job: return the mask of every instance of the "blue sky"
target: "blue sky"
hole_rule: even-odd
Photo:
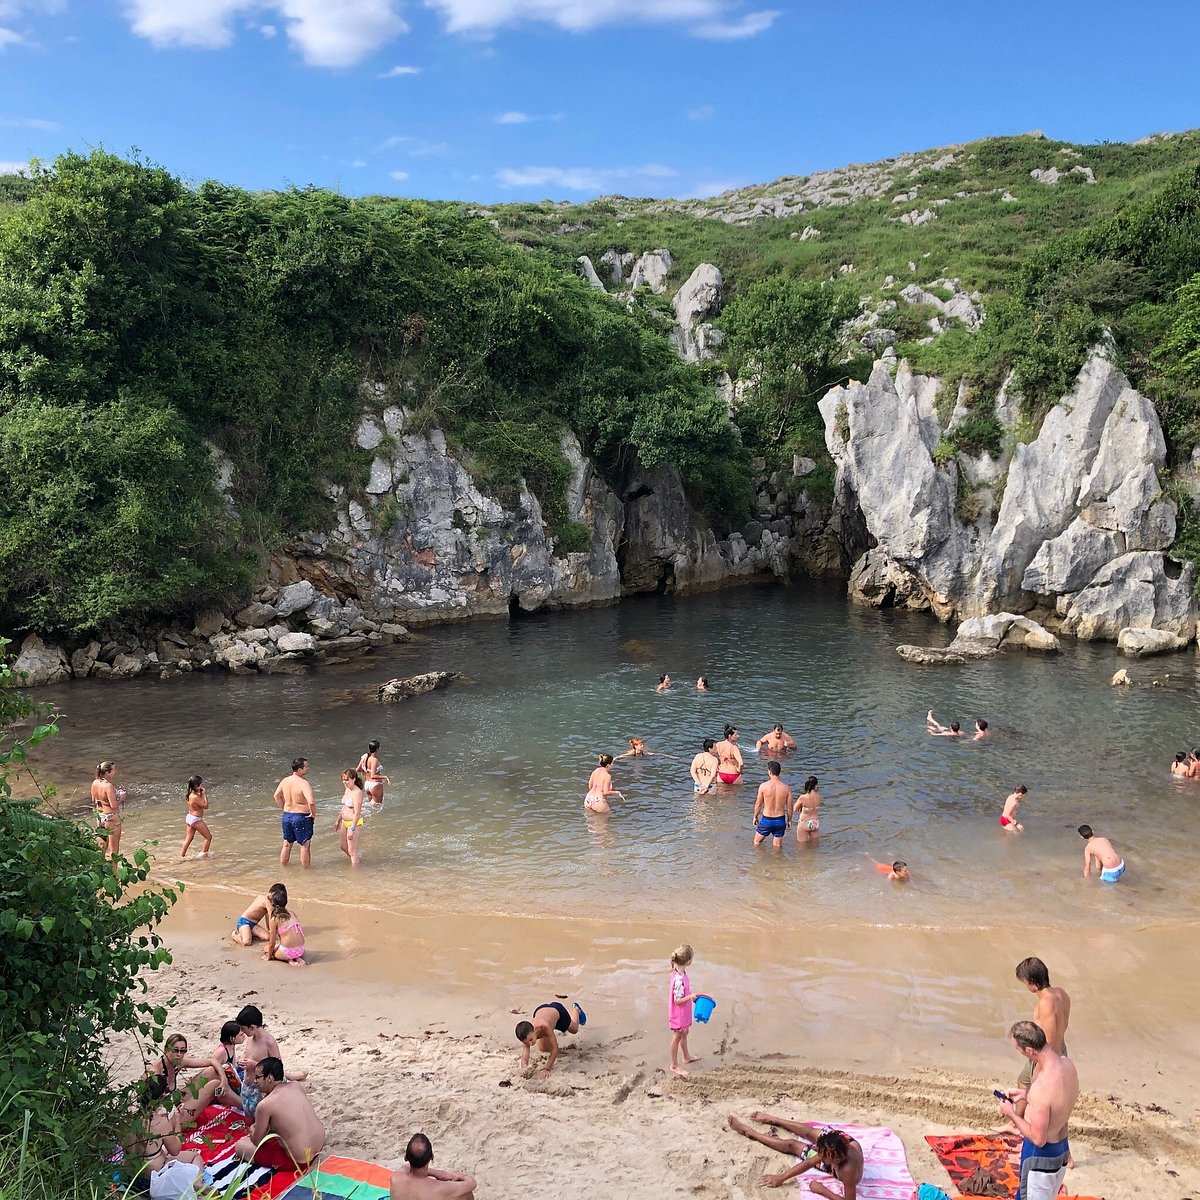
[[[999,133],[1034,129],[1074,141],[1122,140],[1200,125],[1199,3],[996,0],[951,4],[762,0],[0,0],[0,168],[71,149],[138,150],[190,181],[215,178],[253,188],[315,183],[346,191],[478,200],[581,199],[604,193],[687,196]]]

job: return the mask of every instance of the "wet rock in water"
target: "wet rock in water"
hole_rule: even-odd
[[[70,678],[71,673],[65,652],[60,647],[43,642],[36,634],[31,634],[22,642],[21,651],[14,665],[14,670],[25,675],[24,683],[28,686],[39,686],[63,681]]]
[[[434,671],[406,678],[398,678],[390,680],[378,688],[377,697],[382,703],[399,702],[446,686],[451,682],[465,678],[457,672]]]
[[[1165,629],[1188,641],[1195,635],[1198,612],[1193,590],[1194,568],[1190,562],[1182,563],[1169,559],[1160,552],[1133,552],[1121,556],[1100,570],[1086,588],[1074,596],[1066,613],[1063,630],[1083,640],[1115,640],[1124,628]]]
[[[1126,687],[1131,686],[1133,682],[1126,669],[1122,668],[1115,672],[1110,681],[1110,686],[1115,687]]]
[[[961,665],[969,661],[964,654],[945,648],[921,647],[909,644],[904,644],[897,647],[897,654],[906,661],[921,665],[948,664]],[[993,648],[977,657],[990,657],[997,653]]]
[[[1060,647],[1059,639],[1037,622],[1027,617],[1005,612],[982,617],[968,619],[960,624],[952,648],[961,640],[970,641],[981,641],[1002,649],[1020,648],[1051,653],[1057,652]]]
[[[316,650],[318,643],[316,638],[312,634],[299,632],[290,632],[278,638],[277,647],[281,653],[310,653]]]
[[[93,640],[75,651],[71,657],[71,668],[75,677],[81,679],[87,677],[92,671],[95,665],[101,649],[101,644],[97,641]]]
[[[1125,628],[1120,631],[1117,638],[1118,649],[1124,654],[1131,657],[1143,657],[1179,651],[1185,647],[1186,643],[1182,637],[1168,630],[1140,628]]]

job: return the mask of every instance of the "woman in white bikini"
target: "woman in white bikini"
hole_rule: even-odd
[[[811,843],[819,840],[819,810],[821,802],[817,777],[807,777],[804,786],[804,791],[796,800],[793,807],[793,812],[796,817],[796,835],[798,843]]]
[[[611,811],[608,796],[617,796],[624,800],[622,793],[613,788],[610,768],[614,760],[611,754],[599,754],[599,766],[591,773],[588,784],[588,790],[584,802],[586,810],[605,814]]]
[[[204,820],[209,802],[201,776],[193,776],[188,780],[186,797],[187,811],[185,818],[186,829],[185,838],[180,851],[180,859],[184,860],[197,832],[201,834],[204,840],[203,849],[198,853],[197,858],[205,858],[209,856],[212,843],[212,835]]]
[[[114,782],[116,763],[106,759],[98,765],[96,775],[91,785],[90,794],[98,824],[97,837],[100,847],[110,859],[114,859],[119,852],[121,832],[121,809],[125,796],[124,789],[116,788]]]
[[[360,866],[358,843],[364,821],[362,814],[364,795],[362,778],[353,770],[344,770],[340,776],[345,788],[341,804],[341,808],[334,825],[334,832],[339,832],[339,845],[354,867]]]
[[[384,798],[384,783],[391,785],[391,780],[382,770],[379,757],[380,741],[373,740],[368,743],[367,750],[360,759],[356,769],[362,777],[367,802],[376,806],[381,806]]]

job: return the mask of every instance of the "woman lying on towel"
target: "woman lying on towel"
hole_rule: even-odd
[[[766,1174],[761,1181],[766,1187],[778,1187],[804,1173],[814,1169],[826,1172],[843,1185],[845,1200],[857,1200],[857,1187],[863,1180],[864,1158],[861,1146],[855,1139],[834,1128],[825,1129],[787,1120],[757,1110],[749,1119],[759,1124],[779,1127],[797,1136],[793,1138],[782,1138],[760,1133],[735,1116],[730,1116],[728,1123],[731,1129],[765,1146],[802,1160],[781,1174]],[[832,1200],[843,1200],[843,1194],[831,1190],[822,1183],[809,1180],[809,1189],[812,1194]]]

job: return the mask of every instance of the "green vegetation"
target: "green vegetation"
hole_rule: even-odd
[[[148,856],[144,850],[110,868],[91,831],[71,820],[48,815],[38,808],[50,795],[18,800],[11,794],[14,773],[27,767],[28,750],[57,731],[51,719],[12,687],[19,683],[3,659],[7,642],[0,638],[0,835],[6,848],[0,867],[0,1170],[4,1171],[3,1195],[64,1198],[102,1195],[108,1178],[105,1167],[118,1132],[128,1126],[132,1090],[111,1081],[103,1052],[109,1034],[135,1034],[152,1042],[160,1040],[167,1013],[139,998],[146,988],[142,973],[170,960],[153,930],[175,898],[171,891],[147,886]],[[43,722],[26,730],[29,719],[40,717]]]
[[[53,632],[89,630],[132,617],[181,612],[243,594],[271,546],[328,518],[327,483],[363,486],[370,458],[353,447],[353,429],[364,408],[363,380],[384,384],[384,399],[413,409],[413,426],[437,424],[473,460],[483,484],[511,499],[522,476],[539,497],[553,533],[570,538],[561,437],[569,428],[615,482],[636,466],[670,461],[707,490],[696,493],[720,514],[749,507],[748,459],[714,390],[672,354],[654,308],[619,309],[546,257],[509,246],[460,206],[343,197],[316,189],[254,194],[210,182],[192,191],[160,167],[97,153],[65,156],[0,194],[0,509],[0,624]],[[217,453],[232,468],[231,509],[214,486]]]

